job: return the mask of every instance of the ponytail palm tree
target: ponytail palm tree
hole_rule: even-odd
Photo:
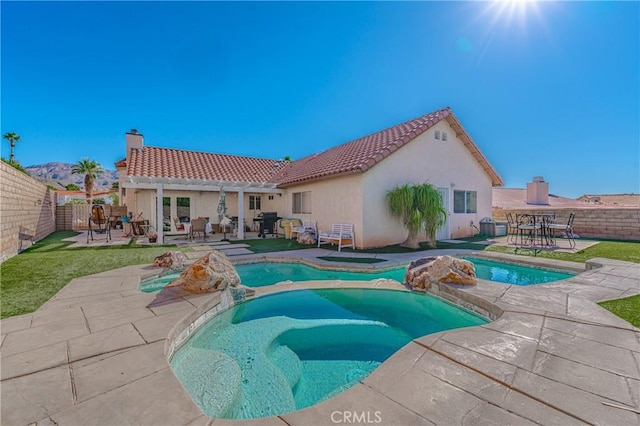
[[[426,231],[427,239],[427,243],[429,247],[435,247],[435,234],[437,229],[445,223],[446,217],[446,213],[441,196],[437,189],[428,183],[417,185],[412,185],[406,184],[402,186],[398,186],[387,192],[386,199],[389,210],[392,216],[400,219],[409,232],[405,241],[400,246],[413,249],[418,249],[419,245],[418,240],[419,234],[422,230]]]
[[[88,204],[92,204],[94,180],[101,174],[105,172],[104,171],[99,163],[93,160],[87,158],[83,158],[74,165],[72,169],[72,174],[85,174],[84,181],[86,198]]]

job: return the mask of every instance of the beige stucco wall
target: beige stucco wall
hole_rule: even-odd
[[[459,238],[471,236],[478,231],[469,225],[472,220],[477,227],[480,219],[491,215],[492,187],[490,178],[446,122],[442,121],[428,131],[390,155],[364,174],[363,180],[364,194],[364,230],[367,236],[367,246],[379,246],[400,243],[406,238],[407,232],[398,219],[393,219],[389,214],[384,200],[386,192],[397,185],[427,182],[436,187],[445,188],[448,192],[448,200],[446,208],[449,213],[449,222],[450,238]],[[477,213],[453,213],[453,190],[477,191]],[[433,137],[436,130],[448,132],[448,141],[437,140]]]
[[[303,220],[316,220],[319,230],[330,230],[332,223],[350,223],[354,225],[354,231],[356,239],[356,247],[361,248],[366,245],[363,239],[362,180],[362,174],[357,174],[333,178],[289,187],[284,195],[286,216],[299,218]],[[292,214],[292,207],[293,193],[311,191],[311,214]]]
[[[567,224],[570,213],[575,213],[573,228],[574,233],[582,237],[634,241],[640,241],[640,210],[636,207],[605,207],[594,205],[576,208],[537,208],[533,206],[528,209],[510,209],[494,208],[493,213],[494,220],[506,223],[506,213],[521,214],[528,214],[541,211],[546,212],[552,211],[556,213],[555,223]]]
[[[0,162],[0,262],[1,262],[17,254],[20,246],[19,235],[21,231],[33,233],[35,240],[40,240],[55,231],[56,225],[55,217],[56,197],[55,192],[49,189],[43,184],[3,162]],[[30,243],[25,241],[23,248],[29,247]]]
[[[171,197],[171,217],[178,217],[176,197],[190,197],[191,218],[200,217],[209,217],[211,222],[215,224],[219,223],[217,210],[220,198],[220,192],[202,191],[191,191],[163,190],[163,197]],[[263,193],[259,194],[246,192],[244,196],[244,216],[246,224],[251,228],[254,218],[262,211],[275,211],[281,214],[284,210],[284,197],[273,193],[273,200],[269,200],[269,194]],[[156,190],[136,189],[129,188],[128,191],[130,203],[127,208],[135,214],[142,212],[144,219],[148,219],[153,226],[157,228],[156,211]],[[226,197],[227,217],[238,216],[238,193],[226,190]],[[262,209],[258,211],[249,210],[249,195],[260,195]],[[172,222],[172,231],[175,231],[175,226]]]

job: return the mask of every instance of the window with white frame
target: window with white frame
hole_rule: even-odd
[[[311,214],[311,191],[306,191],[304,192],[297,192],[292,194],[292,214]]]
[[[454,213],[477,213],[477,191],[470,191],[454,190]]]
[[[261,196],[250,195],[249,198],[249,210],[261,210]]]

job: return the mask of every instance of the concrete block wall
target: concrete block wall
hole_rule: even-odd
[[[0,263],[17,254],[20,246],[19,236],[21,232],[34,233],[36,242],[55,231],[56,227],[55,215],[56,201],[56,195],[54,191],[50,190],[43,184],[29,176],[0,161]],[[30,242],[23,242],[23,248],[29,247]]]
[[[60,231],[65,230],[83,231],[88,229],[88,219],[91,212],[91,206],[85,204],[81,205],[71,204],[66,205],[61,205],[56,207],[56,229]],[[119,217],[127,214],[127,206],[118,206],[104,205],[106,215]]]
[[[554,211],[556,215],[556,223],[567,223],[571,211],[576,214],[573,227],[575,233],[582,237],[634,241],[640,241],[640,207],[624,207],[614,208],[598,206],[592,206],[571,209],[555,209],[546,207],[538,209],[515,210],[511,209],[492,209],[492,216],[495,221],[506,222],[506,213],[520,214],[538,212],[547,212]]]

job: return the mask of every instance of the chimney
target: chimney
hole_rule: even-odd
[[[131,149],[142,149],[143,145],[143,135],[139,133],[137,129],[132,129],[126,133],[126,152],[127,170],[130,163]]]
[[[532,182],[527,183],[527,198],[526,200],[527,204],[540,205],[549,205],[549,184],[545,182],[543,176],[535,176]]]

